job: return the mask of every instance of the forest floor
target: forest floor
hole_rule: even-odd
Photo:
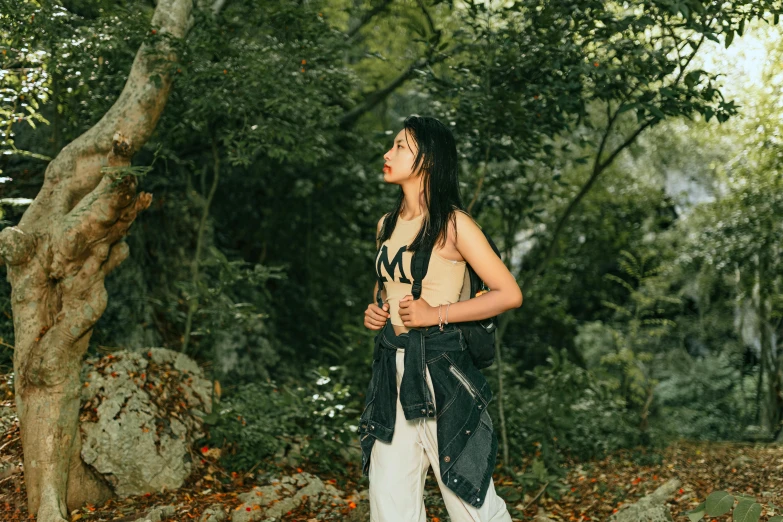
[[[676,521],[688,521],[684,513],[702,502],[710,492],[720,490],[754,497],[766,507],[762,520],[771,514],[774,505],[783,506],[783,450],[781,446],[726,443],[680,442],[658,453],[631,451],[620,451],[600,460],[572,464],[564,478],[554,481],[544,488],[529,486],[525,494],[512,477],[496,474],[495,482],[499,495],[505,499],[514,521],[604,521],[624,504],[633,503],[671,478],[678,478],[683,484],[668,504]],[[188,521],[199,519],[206,508],[217,503],[223,505],[227,513],[242,507],[237,495],[252,489],[259,482],[256,474],[242,475],[212,468],[212,474],[205,467],[200,475],[194,474],[183,487],[175,491],[111,500],[100,506],[88,505],[71,514],[71,521],[136,521],[156,506],[176,506],[175,516],[164,520]],[[0,478],[0,512],[4,521],[35,520],[26,511],[23,475],[18,467]],[[431,471],[426,482],[425,500],[429,522],[445,522],[449,520]],[[366,488],[366,479],[353,480],[361,476],[357,467],[349,473],[331,477],[319,475],[321,479],[343,491],[358,491]],[[18,428],[5,434],[0,444],[0,459],[21,463],[21,447]],[[298,510],[290,511],[284,519],[294,522],[316,522],[316,515],[304,505]],[[330,515],[331,520],[357,520],[354,504]],[[280,468],[279,475],[294,474],[298,470]],[[708,520],[730,520],[727,516]]]
[[[712,492],[722,490],[733,494],[754,497],[764,508],[761,520],[767,520],[769,516],[783,514],[778,506],[783,506],[783,445],[681,441],[661,450],[628,450],[616,452],[601,459],[584,462],[568,462],[560,477],[531,481],[532,462],[528,461],[523,469],[515,470],[513,476],[498,472],[493,479],[498,495],[504,499],[514,521],[546,522],[551,521],[584,522],[605,521],[612,513],[652,492],[670,479],[677,478],[682,485],[667,502],[675,521],[689,521],[684,514],[698,505]],[[112,499],[101,505],[86,505],[70,514],[70,521],[137,521],[155,507],[174,506],[174,515],[166,520],[183,521],[200,520],[207,507],[220,504],[227,515],[244,507],[238,496],[268,483],[272,479],[302,473],[302,468],[280,467],[262,472],[232,473],[222,468],[214,450],[203,452],[201,462],[182,487],[176,490],[133,497]],[[330,520],[357,522],[369,520],[366,493],[368,482],[356,465],[350,465],[346,471],[326,473],[301,467],[346,494],[344,500],[316,506],[318,512],[327,512],[319,518],[308,501],[288,513],[282,519],[293,522],[312,522]],[[14,416],[11,424],[0,425],[0,521],[35,520],[27,511],[18,420]],[[449,519],[431,469],[425,484],[425,502],[428,522],[445,522]],[[12,392],[6,382],[0,379],[0,407],[13,408]],[[728,516],[708,520],[729,520]]]

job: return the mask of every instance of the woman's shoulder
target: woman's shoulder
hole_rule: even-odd
[[[450,219],[447,220],[447,240],[452,246],[454,250],[459,251],[458,242],[464,245],[476,240],[476,238],[483,235],[480,227],[473,217],[465,210],[453,207],[454,220]]]
[[[456,225],[457,230],[463,230],[467,228],[474,228],[479,229],[481,228],[472,216],[465,210],[454,207],[453,210],[455,215],[455,219]]]

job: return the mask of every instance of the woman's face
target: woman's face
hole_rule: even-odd
[[[411,135],[407,134],[406,129],[402,129],[396,136],[390,150],[384,154],[384,168],[383,166],[384,180],[388,183],[401,184],[413,177],[412,168],[418,150]]]

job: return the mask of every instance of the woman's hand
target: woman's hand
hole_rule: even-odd
[[[437,312],[436,307],[432,307],[422,298],[414,300],[412,295],[408,294],[399,300],[399,314],[404,326],[409,327],[423,327],[437,325]]]
[[[365,312],[364,325],[369,329],[374,330],[378,330],[382,329],[390,315],[388,311],[389,307],[388,303],[384,303],[382,308],[375,303],[370,303]]]

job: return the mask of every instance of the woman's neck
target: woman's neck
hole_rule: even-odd
[[[423,215],[423,212],[419,212],[418,214],[408,216],[404,215],[404,211],[400,211],[399,218],[406,221],[410,221],[415,220],[419,218]]]
[[[416,219],[425,213],[425,207],[423,199],[423,193],[421,193],[418,202],[415,203],[411,201],[409,202],[407,196],[403,203],[399,215],[399,217],[407,221]]]

